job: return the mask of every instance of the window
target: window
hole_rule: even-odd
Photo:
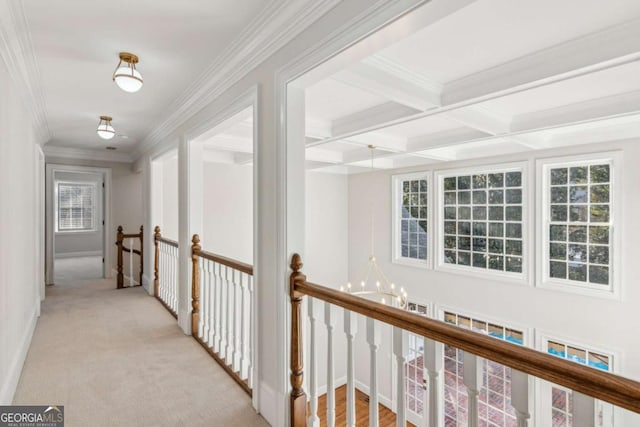
[[[572,414],[573,394],[571,390],[561,386],[540,380],[542,387],[541,393],[543,402],[542,407],[543,421],[549,420],[548,425],[567,427],[573,426]],[[583,346],[571,344],[555,339],[544,339],[544,350],[550,354],[604,371],[611,371],[612,356],[603,352],[590,350]],[[613,426],[613,406],[596,400],[596,426],[607,427]]]
[[[479,269],[513,276],[518,275],[523,277],[524,268],[525,222],[525,194],[523,166],[483,170],[447,171],[439,175],[440,192],[441,236],[439,243],[440,266],[464,269]]]
[[[613,179],[614,167],[612,158],[585,158],[545,163],[541,169],[544,199],[543,210],[540,215],[544,222],[542,226],[544,233],[542,241],[542,277],[543,283],[562,286],[566,289],[577,288],[608,292],[612,290],[613,218]]]
[[[425,173],[397,176],[393,176],[394,190],[394,261],[427,267],[428,253],[428,224],[429,208],[428,191],[429,183]]]
[[[479,393],[479,417],[480,425],[487,426],[517,426],[515,411],[511,405],[511,369],[500,364],[486,359],[482,359],[482,383]],[[445,392],[445,426],[456,426],[468,424],[467,404],[468,394],[463,378],[464,370],[463,357],[463,351],[445,344],[444,352]],[[524,333],[519,330],[452,312],[447,311],[443,313],[445,322],[520,345],[524,345]]]
[[[57,182],[57,232],[77,231],[91,231],[95,229],[94,218],[94,212],[96,192],[96,188],[95,184],[81,183],[69,183]]]
[[[424,368],[424,337],[411,333],[407,333],[407,360],[405,364],[406,371],[405,398],[410,420],[416,424],[421,424],[420,420],[425,417],[423,401],[427,392],[427,374]],[[423,316],[428,317],[429,310],[427,305],[414,302],[409,302],[407,306],[407,310],[413,313]]]

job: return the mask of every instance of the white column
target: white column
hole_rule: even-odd
[[[254,358],[255,353],[254,348],[254,326],[256,315],[255,309],[256,305],[254,300],[253,281],[253,276],[249,276],[248,288],[249,294],[249,303],[250,311],[249,326],[248,349],[247,353],[248,357],[248,377],[249,387],[253,388],[253,383],[254,365],[255,367]]]
[[[440,395],[441,387],[441,373],[443,369],[444,345],[441,343],[425,337],[424,340],[424,359],[425,379],[428,379],[428,393],[423,394],[424,419],[426,422],[426,426],[433,427],[441,425],[442,416],[441,403],[443,400]]]
[[[517,422],[517,427],[528,427],[528,421],[530,417],[529,408],[529,375],[514,369],[511,369],[511,404],[516,412]]]
[[[397,394],[396,423],[397,427],[406,427],[406,396],[405,392],[406,372],[405,366],[406,356],[406,335],[405,331],[397,327],[393,327],[393,352],[396,358],[397,377]]]
[[[467,389],[468,397],[468,427],[478,427],[478,420],[479,416],[478,411],[478,403],[479,391],[482,385],[482,381],[481,377],[482,373],[482,369],[481,365],[482,359],[466,351],[465,351],[463,356],[464,370],[463,380]]]
[[[336,320],[332,304],[325,302],[325,323],[327,330],[327,409],[327,427],[334,427],[335,423],[335,392],[334,377],[333,332]]]
[[[378,398],[377,375],[377,354],[380,344],[380,331],[379,326],[375,320],[371,318],[367,318],[367,339],[370,349],[370,375],[369,398],[369,425],[372,427],[379,427]]]
[[[317,378],[316,353],[316,318],[318,309],[316,300],[311,297],[307,297],[308,305],[309,329],[309,367],[308,371],[309,383],[308,389],[310,406],[310,413],[308,419],[308,427],[320,427],[320,422],[318,412]]]
[[[595,401],[592,397],[573,391],[573,426],[586,427],[595,427]]]
[[[354,352],[353,345],[355,337],[357,333],[357,314],[345,309],[344,312],[344,330],[347,340],[347,388],[346,392],[347,404],[346,410],[347,424],[346,422],[347,427],[356,427],[356,413],[355,390],[355,381]]]

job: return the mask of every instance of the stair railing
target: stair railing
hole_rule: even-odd
[[[370,366],[369,385],[369,426],[379,426],[377,398],[377,369],[376,354],[380,344],[380,323],[392,325],[392,351],[397,363],[397,392],[396,425],[405,427],[407,416],[404,387],[406,382],[405,351],[407,331],[424,338],[424,368],[428,378],[436,384],[430,384],[426,393],[424,425],[431,426],[439,425],[439,405],[444,399],[437,384],[440,372],[438,358],[442,359],[442,349],[444,344],[464,351],[463,376],[468,398],[466,410],[469,426],[479,426],[479,391],[482,386],[479,376],[483,358],[511,368],[510,403],[515,410],[517,427],[528,427],[533,398],[529,395],[529,380],[535,377],[573,390],[573,404],[570,410],[574,426],[594,427],[596,417],[596,399],[640,414],[640,382],[626,378],[456,326],[310,282],[301,271],[302,263],[300,256],[296,253],[292,258],[290,267],[292,271],[289,284],[291,308],[290,382],[290,426],[297,427],[320,424],[317,409],[315,354],[310,352],[310,399],[306,394],[303,381],[303,364],[305,347],[302,340],[305,324],[302,315],[302,305],[305,299],[324,303],[328,342],[326,346],[316,346],[316,334],[311,330],[309,348],[326,348],[329,352],[327,356],[327,390],[326,425],[331,427],[336,424],[336,412],[332,373],[334,363],[331,353],[336,308],[344,310],[344,332],[347,338],[347,355],[346,414],[347,426],[355,426],[356,422],[353,339],[357,331],[357,318],[359,314],[366,318],[366,339],[368,344]],[[317,312],[310,303],[308,313],[312,330]]]
[[[123,234],[123,227],[120,225],[117,230],[117,239],[116,243],[117,249],[117,289],[128,287],[142,286],[143,270],[143,226],[140,226],[140,233]],[[128,283],[125,284],[124,275],[124,265],[123,252],[129,253],[129,268]],[[139,256],[139,272],[137,285],[134,280],[133,265],[134,267],[133,256],[135,254]],[[139,240],[139,249],[134,249],[134,244],[136,240]],[[125,239],[128,239],[129,247],[124,246]]]
[[[178,303],[178,279],[179,245],[177,241],[162,237],[160,227],[156,226],[154,230],[154,295],[171,314],[177,319]]]

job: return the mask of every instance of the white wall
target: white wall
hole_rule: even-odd
[[[13,85],[4,63],[0,61],[0,135],[0,207],[0,404],[7,405],[11,403],[32,336],[39,310],[40,297],[39,293],[40,285],[36,282],[45,266],[38,263],[34,245],[36,241],[36,215],[42,210],[36,203],[35,163],[36,155],[36,141],[30,117],[21,101],[21,96]],[[40,171],[39,176],[43,176],[45,171]]]
[[[253,165],[240,165],[204,162],[203,167],[203,214],[202,218],[203,229],[200,233],[201,245],[204,250],[222,255],[253,265]]]
[[[89,255],[102,254],[103,248],[103,229],[102,225],[103,215],[103,190],[102,186],[103,178],[102,174],[84,173],[64,172],[56,171],[54,175],[55,181],[68,182],[95,183],[96,187],[96,194],[95,207],[96,211],[95,224],[96,229],[94,231],[80,232],[55,232],[55,258],[73,255],[74,256],[82,256],[83,253]]]
[[[375,235],[378,262],[390,279],[406,288],[411,297],[503,321],[508,324],[525,325],[548,334],[600,349],[609,350],[615,354],[614,369],[617,373],[634,378],[640,378],[640,340],[634,339],[637,335],[637,308],[640,304],[640,290],[637,285],[637,273],[633,266],[640,255],[640,248],[636,243],[640,237],[640,230],[635,223],[640,214],[640,201],[635,188],[640,179],[640,171],[635,166],[640,158],[640,147],[637,140],[625,143],[609,143],[601,146],[589,145],[460,162],[454,162],[428,167],[386,171],[349,176],[349,277],[355,281],[361,271],[363,259],[369,251],[369,222],[361,220],[366,217],[372,195],[377,225]],[[534,159],[610,150],[622,150],[624,162],[622,166],[622,182],[618,183],[624,190],[623,196],[616,202],[624,214],[623,223],[617,226],[622,240],[622,251],[616,255],[622,257],[622,301],[538,288],[533,286],[488,279],[479,274],[465,275],[406,266],[392,263],[391,204],[391,176],[398,173],[435,169],[446,169],[479,164],[494,164],[513,161],[528,161],[528,168],[535,170]],[[365,363],[358,367],[358,379],[368,382],[368,368]],[[390,355],[390,347],[384,346],[379,352]],[[383,394],[392,394],[389,389],[381,389]],[[535,181],[529,185],[532,191]]]
[[[178,240],[179,210],[178,193],[178,160],[177,155],[165,158],[162,162],[162,203],[161,222],[160,226],[162,236],[174,240]]]

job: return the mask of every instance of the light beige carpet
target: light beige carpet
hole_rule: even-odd
[[[55,274],[54,283],[66,283],[81,280],[98,279],[103,277],[103,271],[102,256],[95,256],[93,257],[60,258],[54,260],[54,270]]]
[[[48,287],[47,294],[15,396],[14,404],[65,405],[66,426],[267,426],[266,421],[253,410],[249,397],[215,362],[194,339],[183,334],[170,314],[141,288],[115,290],[115,281],[94,279],[83,281],[79,280]]]

